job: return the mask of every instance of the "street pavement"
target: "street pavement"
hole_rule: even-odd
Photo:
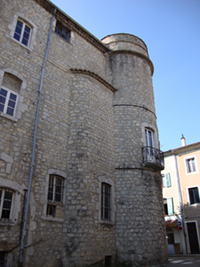
[[[200,257],[199,255],[194,257],[193,256],[189,257],[188,256],[184,257],[179,256],[177,257],[169,257],[167,267],[200,267]]]

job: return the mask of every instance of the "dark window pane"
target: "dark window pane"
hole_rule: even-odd
[[[15,33],[14,36],[14,37],[18,42],[20,39],[20,35],[19,35]]]
[[[52,205],[49,205],[48,203],[47,208],[47,215],[55,217],[56,210],[56,206]]]
[[[2,104],[0,104],[0,110],[2,113],[4,109],[4,105]]]
[[[25,32],[29,34],[30,32],[30,26],[29,28],[26,24],[25,28]]]
[[[8,105],[10,107],[14,109],[15,105],[15,102],[11,100],[9,100]]]
[[[0,96],[0,103],[5,104],[5,102],[6,98],[4,96]]]
[[[8,106],[6,114],[7,113],[9,115],[13,116],[14,113],[14,109],[9,107]]]
[[[17,22],[17,26],[22,28],[23,23],[19,20]]]
[[[6,98],[7,94],[7,90],[1,88],[0,93],[0,95],[5,96]]]
[[[10,99],[16,101],[17,96],[15,94],[11,93],[10,94]]]
[[[22,44],[23,44],[27,46],[28,40],[27,40],[24,38],[23,37]]]

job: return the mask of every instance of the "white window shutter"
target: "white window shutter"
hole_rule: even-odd
[[[166,187],[170,187],[171,185],[171,180],[170,173],[167,173],[166,176]]]
[[[164,175],[163,180],[163,187],[166,187],[166,175]]]
[[[167,205],[168,211],[168,215],[173,215],[174,214],[173,203],[173,198],[171,197],[172,198],[167,198]]]

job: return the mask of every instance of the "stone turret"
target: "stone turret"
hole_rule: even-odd
[[[107,53],[107,67],[106,71],[108,81],[118,90],[115,94],[113,104],[114,112],[115,163],[116,187],[116,222],[117,250],[120,261],[125,261],[138,262],[138,264],[145,264],[145,258],[149,259],[148,263],[157,264],[161,263],[165,254],[165,229],[163,217],[159,215],[163,213],[161,177],[160,170],[163,169],[163,163],[160,155],[158,138],[152,81],[153,65],[148,56],[147,48],[143,41],[137,37],[129,34],[115,34],[103,38],[102,42],[113,50]],[[158,229],[162,229],[156,238],[154,234]]]

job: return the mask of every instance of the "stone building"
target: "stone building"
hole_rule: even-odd
[[[46,0],[1,0],[1,13],[0,36],[1,50],[0,73],[0,119],[1,123],[0,172],[0,264],[7,266],[49,267],[64,266],[142,266],[165,263],[167,259],[164,216],[162,197],[162,180],[160,172],[163,168],[163,155],[159,149],[159,145],[152,83],[153,65],[149,58],[146,45],[140,38],[129,34],[114,34],[99,40],[50,2]]]

